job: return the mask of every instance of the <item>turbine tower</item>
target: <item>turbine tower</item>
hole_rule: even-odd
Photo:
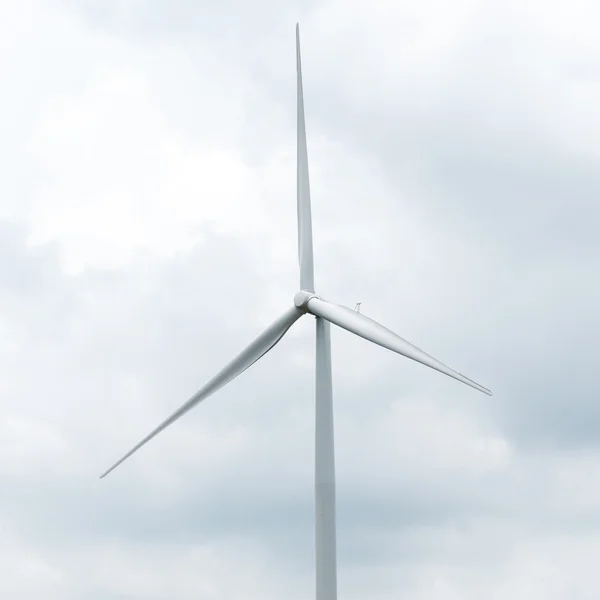
[[[334,435],[333,416],[330,327],[332,323],[367,340],[436,370],[490,396],[491,391],[445,365],[375,321],[352,309],[332,303],[315,293],[311,210],[300,49],[299,28],[296,24],[297,112],[297,194],[298,248],[300,271],[300,291],[295,294],[293,305],[192,397],[105,472],[102,479],[153,438],[197,405],[238,376],[257,361],[276,345],[295,322],[306,313],[316,317],[316,389],[315,432],[315,539],[316,561],[316,600],[337,600]]]

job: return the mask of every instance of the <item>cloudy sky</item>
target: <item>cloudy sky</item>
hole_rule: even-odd
[[[189,0],[2,0],[0,4],[0,155],[3,165],[0,188],[0,597],[15,600],[296,599],[313,597],[314,322],[304,318],[264,360],[179,422],[102,482],[97,476],[208,379],[290,304],[298,284],[295,211],[295,22],[300,21],[313,207],[317,290],[332,300],[354,306],[494,391],[493,399],[335,328],[333,332],[338,488],[339,598],[382,600],[579,600],[600,598],[597,564],[600,553],[600,288],[597,277],[600,266],[600,67],[599,10],[595,2],[488,1],[392,0],[197,1]]]

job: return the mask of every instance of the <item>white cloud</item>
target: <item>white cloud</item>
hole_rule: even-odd
[[[593,556],[597,555],[598,444],[594,345],[600,326],[597,315],[597,145],[595,67],[600,61],[591,3],[543,4],[365,2],[282,5],[264,1],[259,7],[232,3],[211,9],[197,2],[152,3],[24,3],[2,6],[0,70],[5,86],[0,153],[6,171],[0,182],[0,534],[0,595],[25,600],[43,595],[49,598],[293,598],[313,594],[312,490],[313,434],[313,322],[306,318],[260,363],[157,439],[108,479],[97,482],[99,473],[212,375],[290,302],[296,283],[293,24],[301,16],[318,287],[328,298],[361,308],[419,345],[495,389],[491,400],[338,330],[333,332],[339,515],[340,597],[444,599],[463,598],[596,598]]]

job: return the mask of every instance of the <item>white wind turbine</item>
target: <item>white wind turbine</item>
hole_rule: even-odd
[[[300,291],[295,294],[293,305],[199,391],[104,473],[102,479],[144,445],[198,404],[238,376],[274,347],[297,320],[306,313],[316,316],[316,421],[315,444],[315,526],[316,548],[316,600],[335,600],[337,596],[334,445],[330,327],[331,323],[374,343],[436,370],[491,396],[491,391],[453,370],[378,323],[354,310],[327,301],[315,293],[310,194],[298,24],[296,30],[297,84],[297,190],[298,246],[300,269]]]

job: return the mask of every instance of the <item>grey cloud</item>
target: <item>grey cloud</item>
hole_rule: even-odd
[[[513,75],[528,30],[511,40],[490,36],[464,42],[446,61],[458,65],[434,88],[400,77],[380,92],[381,74],[327,51],[330,44],[355,39],[342,31],[332,41],[318,34],[306,37],[306,89],[315,212],[317,278],[335,301],[363,301],[363,309],[428,351],[494,389],[494,399],[478,398],[436,375],[336,331],[334,367],[338,450],[341,587],[351,598],[368,589],[372,598],[388,598],[399,589],[418,598],[453,596],[428,585],[437,577],[454,582],[466,597],[493,596],[507,564],[508,577],[526,587],[509,566],[516,555],[527,568],[528,551],[545,558],[543,540],[552,538],[583,557],[586,537],[596,535],[597,366],[598,311],[595,160],[563,146],[551,119],[564,117],[558,102],[547,96],[561,81],[536,92],[535,56]],[[256,256],[271,260],[268,240],[257,240],[251,255],[245,240],[211,234],[191,252],[167,259],[141,255],[126,269],[63,274],[57,249],[26,247],[27,230],[0,229],[3,324],[9,331],[2,344],[2,412],[48,427],[48,437],[23,433],[20,446],[2,462],[0,521],[9,521],[27,547],[69,563],[85,545],[78,567],[92,581],[101,547],[112,542],[144,564],[154,564],[153,551],[177,558],[189,548],[243,538],[254,548],[265,546],[270,569],[310,590],[312,557],[312,327],[307,319],[255,368],[190,414],[106,481],[95,481],[97,474],[184,399],[268,323],[270,311],[291,298],[293,277],[269,280],[276,267],[257,268]],[[193,58],[195,37],[227,54],[227,64],[239,63],[254,92],[247,114],[261,123],[245,125],[241,133],[247,161],[293,146],[293,50],[287,10],[273,9],[258,30],[238,25],[259,17],[226,4],[207,19],[200,4],[171,4],[175,21],[150,2],[122,13],[115,3],[77,5],[93,28],[154,44],[153,36],[186,41]],[[513,454],[496,465],[476,443],[470,452],[483,466],[445,464],[469,429],[445,441],[453,421],[467,422],[470,414],[478,436],[503,438]],[[431,415],[402,414],[408,423],[393,420],[392,405],[419,406],[417,392],[432,402]],[[408,454],[421,432],[431,443],[443,438],[430,455]],[[293,203],[293,180],[289,198],[273,198],[274,212],[285,221],[283,202]],[[90,598],[109,588],[97,582],[80,588]],[[295,269],[293,227],[289,231],[290,269]],[[570,566],[573,581],[593,573]],[[278,30],[250,47],[248,41],[271,29]],[[387,419],[400,428],[397,434],[384,426]],[[279,52],[265,60],[264,52],[276,46]],[[462,568],[472,572],[465,580],[456,575]],[[578,593],[567,585],[565,598]],[[246,43],[249,54],[235,55]],[[191,137],[201,130],[190,122]],[[252,163],[260,170],[267,158]]]

